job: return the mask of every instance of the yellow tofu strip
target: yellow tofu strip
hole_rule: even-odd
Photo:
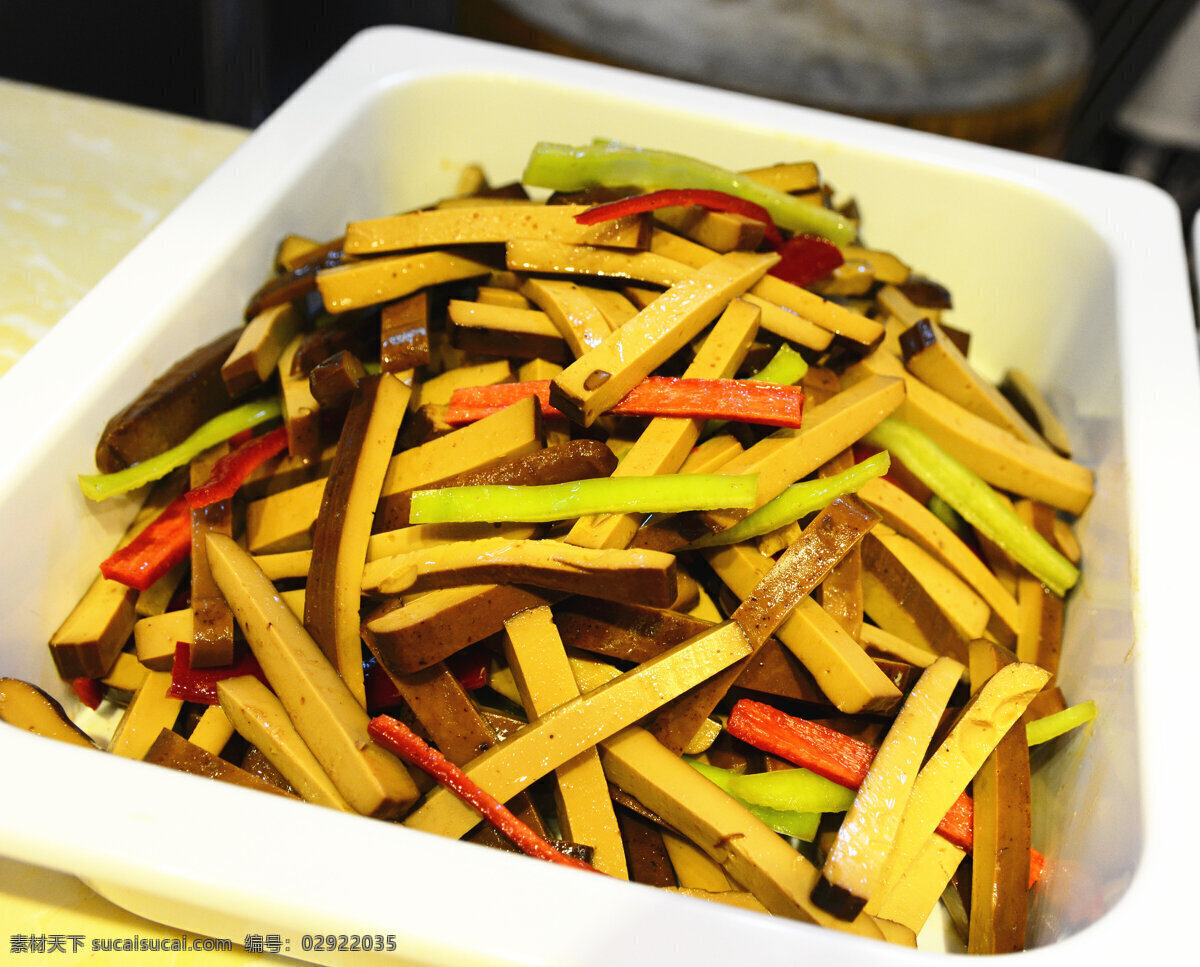
[[[843,373],[843,384],[853,383],[873,375],[901,376],[906,382],[906,398],[896,415],[926,433],[944,450],[989,483],[1003,490],[1044,502],[1074,514],[1080,514],[1091,500],[1093,489],[1093,472],[1048,450],[1027,444],[1006,431],[971,413],[906,372],[899,360],[883,351],[876,351]]]
[[[890,709],[900,702],[900,692],[887,676],[833,617],[829,615],[810,597],[806,596],[797,603],[791,614],[775,632],[775,637],[804,664],[833,705],[847,714]],[[746,543],[740,543],[704,552],[709,564],[730,590],[744,600],[774,565],[774,561]]]
[[[721,474],[757,473],[758,477],[757,506],[761,506],[781,493],[791,484],[803,478],[856,441],[900,406],[904,399],[904,383],[885,376],[858,384],[835,395],[827,402],[806,410],[801,428],[776,430],[718,469]],[[749,511],[715,511],[702,514],[702,519],[714,530],[724,530],[745,516]]]
[[[762,242],[765,227],[762,222],[739,214],[705,210],[698,206],[663,208],[654,213],[655,221],[697,243],[718,252],[738,250],[752,251],[757,249]]]
[[[305,333],[297,333],[284,349],[278,360],[277,367],[283,411],[288,441],[288,456],[305,461],[316,457],[320,445],[320,407],[311,391],[307,374],[293,374],[292,370],[294,357],[306,338]]]
[[[810,893],[820,874],[811,863],[760,820],[641,728],[631,727],[601,741],[601,759],[607,775],[615,784],[667,821],[718,863],[732,880],[753,894],[771,913],[877,939],[881,936],[868,917],[861,915],[850,923],[836,919],[811,903]]]
[[[454,245],[506,242],[510,239],[540,239],[623,248],[643,248],[644,220],[641,216],[628,216],[594,225],[582,225],[574,217],[589,207],[585,205],[491,204],[485,199],[477,199],[474,203],[352,222],[347,225],[345,250],[348,254],[369,255],[418,248],[430,248]]]
[[[950,698],[963,673],[963,666],[949,658],[939,658],[923,673],[906,698],[868,770],[823,865],[820,885],[813,895],[814,902],[835,915],[844,917],[861,911],[880,888],[884,863],[894,840],[919,769]]]
[[[191,642],[193,619],[191,608],[140,618],[132,627],[135,651],[139,662],[151,671],[170,671],[177,642]]]
[[[246,325],[233,349],[221,368],[221,375],[230,396],[235,397],[265,382],[274,370],[283,351],[293,339],[301,327],[301,316],[290,301],[262,311]]]
[[[127,651],[122,651],[108,673],[101,679],[101,683],[105,688],[109,688],[119,691],[133,693],[141,684],[145,678],[147,670],[138,660],[134,653]]]
[[[738,908],[761,913],[768,913],[766,907],[749,892],[742,890],[729,890],[716,893],[699,889],[674,886],[661,887],[669,892],[676,893],[694,898],[720,903]]]
[[[327,311],[337,313],[373,305],[403,297],[430,286],[489,274],[492,268],[481,262],[440,251],[433,251],[352,262],[317,272],[317,287]]]
[[[354,811],[339,792],[330,777],[299,734],[279,699],[254,676],[246,675],[219,681],[217,687],[220,707],[238,733],[260,751],[305,801],[348,812]]]
[[[542,310],[566,343],[573,358],[577,358],[601,343],[609,334],[613,328],[590,294],[594,291],[569,280],[543,279],[530,279],[522,285],[521,292]]]
[[[575,421],[586,426],[624,397],[633,387],[703,330],[730,302],[763,275],[779,257],[735,252],[723,255],[669,289],[635,317],[565,369],[551,383],[551,402]]]
[[[416,447],[400,452],[391,458],[381,491],[382,498],[441,480],[448,476],[479,468],[540,449],[542,445],[542,428],[537,401],[530,397],[478,421]],[[318,515],[326,480],[320,479],[260,499],[248,505],[246,512],[246,540],[251,553],[279,552],[303,549],[309,542],[309,532]]]
[[[169,697],[167,693],[171,682],[170,671],[150,671],[125,710],[113,734],[108,747],[109,752],[131,758],[142,759],[163,728],[172,729],[183,705],[183,700]]]
[[[448,330],[449,338],[455,347],[466,352],[528,359],[540,357],[564,362],[572,358],[572,352],[555,322],[545,313],[536,309],[507,307],[463,300],[450,300],[447,311],[449,323]]]
[[[592,746],[555,769],[559,822],[565,839],[593,847],[593,865],[601,871],[623,879],[629,879],[624,848],[606,779],[596,749]],[[544,715],[562,703],[578,697],[580,692],[549,609],[542,607],[523,612],[505,623],[505,654],[527,715],[531,720]]]
[[[455,542],[372,561],[361,573],[361,585],[364,592],[391,595],[484,583],[523,584],[553,590],[645,604],[654,607],[667,607],[676,600],[677,590],[674,555],[660,551],[580,548],[555,540],[517,540],[500,537]]]
[[[429,404],[447,404],[455,390],[468,386],[489,385],[510,381],[513,376],[512,364],[505,358],[480,363],[456,367],[425,380],[414,387],[409,408],[414,410],[419,406]]]
[[[859,641],[868,652],[902,661],[920,668],[927,668],[940,657],[935,653],[872,624],[864,622],[860,630]]]
[[[951,878],[965,857],[965,852],[941,836],[934,835],[929,837],[876,914],[877,918],[899,924],[916,934],[920,932],[938,902]]]
[[[206,709],[188,737],[188,741],[214,755],[218,755],[233,736],[235,729],[228,716],[218,704]]]
[[[641,718],[751,652],[750,644],[737,624],[727,622],[707,630],[578,698],[572,699],[530,723],[507,740],[480,755],[463,769],[469,777],[502,802],[602,739]],[[437,789],[404,820],[408,827],[459,839],[479,823],[479,815],[444,789]]]
[[[639,309],[623,294],[614,290],[595,286],[581,286],[607,321],[610,329],[617,328],[634,317]]]
[[[1019,621],[1017,602],[971,548],[935,515],[899,487],[884,478],[876,478],[861,487],[857,494],[881,515],[884,523],[918,543],[972,586],[992,610],[993,616],[989,629],[1001,643],[1011,642],[1015,636]]]
[[[403,813],[417,797],[417,789],[401,761],[370,741],[367,731],[368,716],[307,631],[244,550],[229,539],[215,534],[209,538],[209,558],[213,573],[267,678],[301,736],[333,780],[342,796],[361,814],[389,818]]]
[[[884,868],[883,883],[876,896],[881,908],[927,841],[957,797],[961,794],[1003,737],[1016,722],[1050,677],[1045,670],[1027,663],[1015,662],[1000,669],[977,690],[962,711],[951,731],[921,769],[913,786],[909,802]]]
[[[722,893],[736,889],[720,865],[686,838],[665,830],[661,830],[664,844],[680,888],[701,890],[711,893]]]
[[[697,419],[659,417],[651,420],[630,449],[625,454],[611,476],[647,476],[676,472],[691,454],[706,421]],[[688,378],[731,378],[741,364],[757,332],[759,311],[740,299],[733,301],[715,322],[684,376]],[[577,520],[565,538],[565,543],[592,548],[629,546],[645,515],[634,514],[588,515]]]
[[[362,706],[366,706],[360,629],[361,581],[373,519],[382,484],[409,399],[409,389],[392,374],[363,377],[354,392],[337,447],[313,533],[313,547],[306,589],[304,625]]]
[[[793,162],[773,165],[761,168],[743,170],[742,174],[768,186],[787,193],[804,193],[821,190],[821,183],[818,166],[813,162]]]
[[[611,249],[551,241],[513,240],[506,244],[506,261],[508,268],[520,272],[549,273],[623,279],[663,286],[671,286],[686,279],[692,273],[689,268],[675,260],[653,252]]]

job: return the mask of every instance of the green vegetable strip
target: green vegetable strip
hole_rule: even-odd
[[[995,543],[1057,595],[1063,596],[1078,580],[1079,571],[1031,527],[983,480],[957,460],[939,448],[927,435],[904,421],[889,416],[863,438],[866,442],[888,450],[927,486],[944,500],[970,524]]]
[[[814,205],[762,184],[747,176],[687,156],[665,151],[634,147],[614,142],[601,142],[579,147],[540,141],[533,150],[521,181],[528,185],[562,191],[574,191],[597,186],[634,186],[646,191],[671,188],[711,189],[725,192],[758,204],[765,208],[778,226],[796,232],[820,235],[840,245],[852,241],[856,234],[856,226],[837,211]]]
[[[1033,720],[1026,725],[1026,733],[1027,741],[1030,746],[1041,744],[1093,720],[1097,713],[1095,702],[1090,700],[1069,707],[1058,712]]]
[[[690,510],[754,507],[758,475],[691,474],[597,478],[550,485],[490,485],[451,487],[412,492],[410,518],[412,524],[456,522],[549,522],[602,513],[678,513]]]
[[[855,797],[855,792],[807,769],[795,768],[762,773],[732,776],[729,780],[729,790],[732,795],[749,803],[779,810],[809,813],[843,812],[849,809]]]
[[[890,467],[890,455],[886,451],[877,453],[844,471],[834,476],[793,484],[778,496],[725,531],[703,537],[689,545],[695,548],[722,546],[754,538],[775,530],[823,508],[839,496],[856,491],[870,480],[884,475]]]
[[[691,758],[685,760],[774,831],[808,842],[814,839],[819,825],[820,813],[777,809],[755,804],[742,799],[731,790],[732,781],[741,777],[729,771],[715,767]]]
[[[91,500],[98,501],[133,490],[163,477],[175,469],[188,463],[201,452],[263,422],[277,418],[283,413],[278,399],[271,398],[241,405],[217,416],[202,425],[182,442],[158,455],[113,473],[103,474],[79,475],[78,479],[84,495]]]
[[[753,376],[749,377],[750,381],[765,382],[780,385],[793,386],[800,382],[808,370],[808,365],[800,353],[784,342],[766,365]],[[729,422],[728,420],[708,420],[703,430],[703,435],[710,435],[717,432]]]

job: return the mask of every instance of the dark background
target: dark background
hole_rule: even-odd
[[[303,0],[40,0],[34,2],[0,1],[0,76],[242,126],[254,126],[359,29],[378,24],[406,24],[485,37],[493,33],[496,10],[485,0],[346,0],[340,3]],[[1091,26],[1094,50],[1093,67],[1064,140],[1064,158],[1110,170],[1126,170],[1132,153],[1139,158],[1138,174],[1163,185],[1177,197],[1188,220],[1200,204],[1200,162],[1195,151],[1156,145],[1150,153],[1112,125],[1113,112],[1161,51],[1197,0],[1071,0]]]

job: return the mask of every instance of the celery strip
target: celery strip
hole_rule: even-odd
[[[548,522],[601,513],[679,513],[684,511],[754,507],[758,475],[691,474],[596,478],[549,485],[485,485],[441,488],[412,492],[410,520],[413,524],[457,522]]]
[[[635,147],[608,141],[600,141],[582,147],[540,141],[534,148],[522,178],[524,184],[561,191],[575,191],[597,186],[633,186],[646,191],[670,188],[719,190],[762,205],[779,227],[796,232],[821,235],[838,244],[846,244],[853,240],[857,232],[855,224],[837,211],[808,203],[736,172],[673,152]]]
[[[808,371],[808,365],[800,353],[784,342],[766,365],[748,380],[765,382],[780,385],[797,385]],[[714,419],[707,422],[703,430],[703,435],[712,435],[728,424],[728,420]]]
[[[815,837],[820,822],[820,813],[777,809],[749,802],[741,798],[731,790],[732,781],[744,777],[690,758],[685,760],[701,773],[773,830],[806,842],[811,842]]]
[[[886,451],[881,451],[840,473],[830,477],[801,482],[790,486],[784,492],[725,531],[705,536],[693,542],[691,548],[700,548],[722,546],[754,538],[775,530],[823,508],[839,496],[856,491],[870,480],[884,475],[890,467],[890,457]]]
[[[1094,701],[1088,700],[1057,712],[1031,721],[1026,726],[1027,743],[1032,746],[1046,742],[1093,720],[1097,713]]]
[[[863,438],[866,442],[888,450],[969,523],[996,544],[1056,594],[1062,596],[1078,581],[1079,571],[1034,529],[1025,523],[994,489],[967,467],[945,452],[925,434],[914,426],[894,417],[888,417]]]
[[[732,776],[729,781],[729,790],[731,794],[749,803],[779,810],[811,813],[843,812],[849,809],[855,797],[855,791],[839,785],[805,768],[794,768],[754,774]]]
[[[282,416],[282,408],[278,399],[272,398],[244,404],[210,419],[179,444],[159,454],[116,472],[105,474],[77,475],[84,496],[92,500],[98,501],[131,491],[165,476],[173,470],[188,463],[201,452],[263,422]]]

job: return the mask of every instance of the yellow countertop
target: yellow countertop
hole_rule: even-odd
[[[246,138],[244,130],[0,80],[0,374],[6,371],[175,206]],[[108,902],[77,879],[0,856],[0,963],[17,965],[136,964],[154,967],[296,962],[243,950],[239,936],[231,953],[147,950],[162,941],[191,943],[198,939],[142,919]],[[111,938],[135,944],[136,953],[92,949]]]

